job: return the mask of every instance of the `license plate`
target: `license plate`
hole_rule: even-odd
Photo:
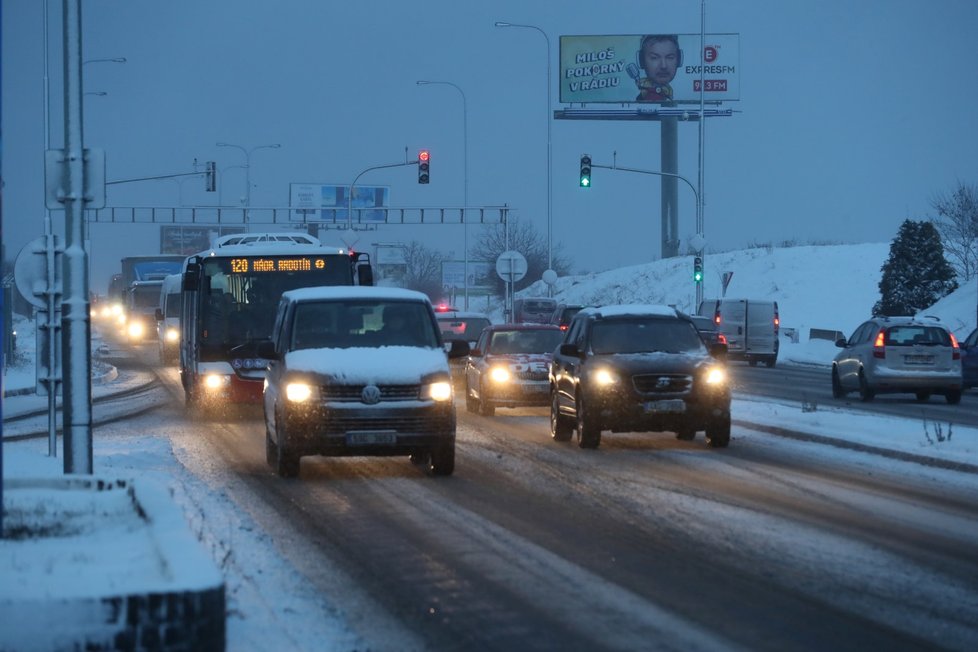
[[[373,445],[396,444],[397,440],[396,431],[359,431],[346,433],[346,444],[350,446]]]
[[[904,360],[907,365],[932,365],[934,362],[934,355],[905,355]]]
[[[649,413],[680,413],[685,412],[685,402],[680,399],[670,399],[668,400],[649,401],[645,405],[645,411]]]

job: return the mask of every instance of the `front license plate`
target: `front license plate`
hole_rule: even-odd
[[[373,445],[396,444],[397,440],[396,431],[359,431],[346,433],[346,444],[350,446]]]
[[[685,402],[680,399],[672,399],[668,400],[662,400],[647,402],[645,405],[645,411],[649,413],[680,413],[685,412]]]
[[[932,365],[934,362],[934,356],[930,355],[906,355],[904,357],[906,365]]]

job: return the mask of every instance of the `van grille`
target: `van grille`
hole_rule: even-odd
[[[327,401],[338,402],[361,402],[361,395],[365,385],[327,385],[320,388],[323,399]],[[399,401],[418,400],[420,396],[420,385],[415,384],[407,385],[379,385],[381,396],[380,401]]]

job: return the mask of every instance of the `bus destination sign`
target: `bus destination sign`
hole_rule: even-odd
[[[262,273],[295,272],[322,270],[326,268],[326,258],[319,256],[295,256],[291,257],[278,257],[230,258],[230,272],[237,274]]]

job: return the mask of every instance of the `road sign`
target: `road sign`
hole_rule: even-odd
[[[506,282],[515,282],[524,278],[528,268],[527,260],[523,255],[516,251],[511,250],[503,252],[497,259],[496,264],[496,269],[497,273],[502,280]]]
[[[15,260],[14,269],[15,283],[21,295],[30,303],[38,309],[46,310],[48,304],[46,296],[49,290],[49,280],[52,291],[60,295],[61,289],[62,256],[63,248],[60,244],[56,235],[51,235],[51,242],[55,254],[54,270],[55,278],[48,279],[47,257],[48,253],[48,236],[41,236],[27,243],[18,254]],[[57,302],[60,305],[60,296]]]

